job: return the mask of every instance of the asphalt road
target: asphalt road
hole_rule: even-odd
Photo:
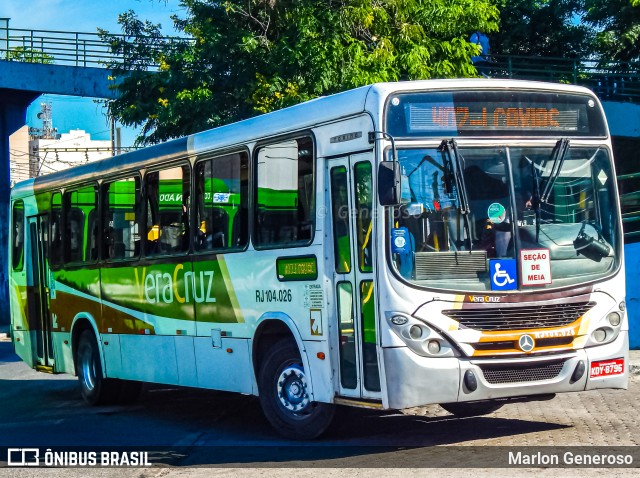
[[[153,462],[180,468],[120,469],[118,476],[181,476],[189,470],[189,476],[200,476],[204,467],[215,467],[219,476],[238,469],[284,467],[291,474],[293,466],[313,471],[320,467],[329,469],[331,477],[346,467],[358,469],[353,476],[364,476],[371,467],[404,468],[472,466],[495,467],[495,457],[485,450],[505,455],[505,447],[557,447],[605,447],[628,446],[637,456],[635,467],[640,465],[640,400],[640,375],[632,375],[628,391],[608,390],[561,395],[549,401],[506,405],[500,410],[484,417],[455,419],[435,405],[399,412],[383,412],[355,409],[340,409],[334,424],[321,440],[300,443],[283,440],[271,428],[263,417],[256,398],[235,394],[162,386],[149,387],[136,405],[111,407],[90,407],[81,400],[74,376],[41,374],[31,370],[13,354],[11,342],[0,342],[0,447],[43,447],[80,449],[85,446],[112,450],[122,446],[151,450]],[[6,470],[0,470],[0,476],[46,476],[34,470]],[[610,470],[607,476],[621,476],[633,470]],[[463,476],[483,476],[472,469],[460,471]],[[109,470],[92,469],[89,476],[102,476]],[[494,470],[490,476],[512,476]],[[581,470],[581,476],[590,476],[589,470]],[[567,470],[549,476],[563,476]]]

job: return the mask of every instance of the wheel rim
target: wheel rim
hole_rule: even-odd
[[[85,348],[81,356],[80,364],[82,372],[82,382],[83,386],[86,390],[91,391],[95,388],[96,378],[96,374],[95,363],[92,359],[92,354],[90,348]]]
[[[303,413],[310,403],[308,391],[308,386],[304,372],[300,365],[294,364],[283,369],[277,380],[277,393],[280,404],[287,410],[295,414]]]

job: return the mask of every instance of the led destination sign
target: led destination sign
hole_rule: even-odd
[[[481,107],[480,111],[473,111],[468,107],[432,106],[430,113],[412,105],[410,109],[411,118],[409,123],[414,126],[420,123],[422,127],[441,127],[448,128],[455,127],[460,129],[496,127],[500,129],[523,129],[536,128],[569,130],[578,131],[578,112],[563,112],[562,116],[558,108],[543,108],[539,107],[517,108],[489,106]]]
[[[606,136],[606,130],[597,104],[590,96],[547,92],[511,91],[476,91],[410,93],[398,95],[390,98],[387,108],[387,128],[393,137],[459,135],[482,136],[508,136],[512,135],[541,136],[561,135],[568,136]]]

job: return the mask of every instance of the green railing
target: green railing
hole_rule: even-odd
[[[640,102],[640,63],[634,62],[606,62],[582,59],[542,57],[508,56],[494,55],[487,61],[477,65],[479,72],[485,76],[495,78],[510,78],[552,82],[581,85],[590,88],[602,99],[629,102]]]
[[[626,242],[638,242],[640,239],[640,173],[632,173],[617,176],[620,199],[624,232]]]
[[[8,25],[0,26],[0,60],[17,61],[86,67],[103,67],[107,64],[117,61],[121,58],[113,54],[109,43],[102,40],[99,34],[95,33],[68,32],[44,30],[30,30],[9,28]],[[134,44],[139,42],[135,36],[114,35],[115,37]],[[185,40],[180,38],[165,37],[164,40]],[[150,63],[149,67],[156,67]]]
[[[492,55],[487,61],[477,65],[480,73],[485,76],[497,78],[514,78],[584,85],[595,91],[601,98],[622,101],[640,101],[640,63],[624,62],[608,62],[604,64],[595,60],[558,58]],[[102,40],[98,33],[67,32],[48,30],[31,30],[10,28],[6,20],[4,24],[0,23],[0,59],[61,65],[102,67],[121,58],[112,53],[110,44]],[[131,44],[146,43],[147,38],[131,36],[113,35]],[[175,41],[184,41],[184,38],[164,37],[163,40]]]

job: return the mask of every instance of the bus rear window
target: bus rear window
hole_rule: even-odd
[[[388,132],[394,137],[455,136],[572,136],[605,137],[607,132],[603,113],[592,97],[585,95],[553,92],[511,91],[474,91],[403,93],[391,96],[388,100],[386,118]]]

